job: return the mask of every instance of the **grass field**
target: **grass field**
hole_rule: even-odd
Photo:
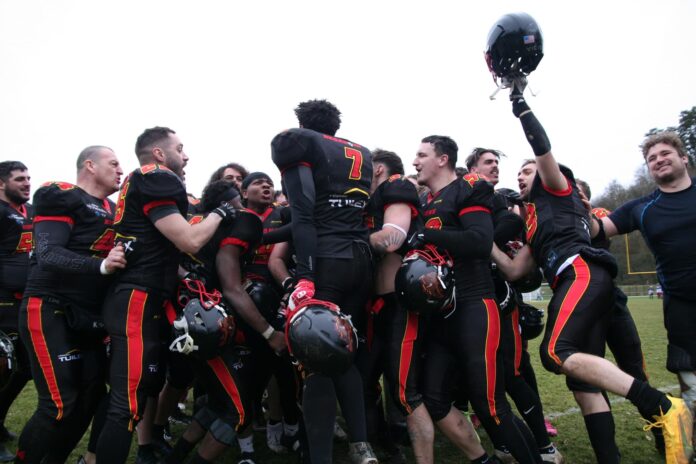
[[[591,463],[595,462],[582,417],[577,411],[575,402],[566,388],[564,378],[545,372],[538,360],[539,338],[530,342],[530,350],[541,393],[546,416],[551,416],[560,433],[554,440],[569,463]],[[666,338],[662,317],[661,300],[640,298],[630,298],[629,305],[642,339],[644,355],[651,383],[674,394],[678,393],[676,377],[665,370]],[[611,396],[616,426],[617,441],[625,463],[638,464],[658,463],[663,461],[654,449],[651,433],[642,431],[643,422],[636,409],[621,398]],[[23,392],[10,411],[7,421],[8,428],[18,433],[35,408],[35,391],[31,383]],[[437,463],[456,463],[468,461],[439,434],[436,441],[435,456]],[[296,462],[288,455],[282,456],[269,453],[265,446],[265,436],[258,435],[255,440],[258,457],[257,464],[264,463],[274,464]],[[335,463],[347,463],[347,444],[338,441],[335,446]],[[219,462],[236,463],[237,450],[230,450]],[[73,463],[86,447],[85,438],[74,453]],[[491,446],[484,432],[480,430],[485,448],[491,451]],[[131,463],[135,461],[135,445],[131,450]],[[407,457],[413,462],[410,452],[406,450]],[[9,448],[15,447],[17,443],[10,443]]]

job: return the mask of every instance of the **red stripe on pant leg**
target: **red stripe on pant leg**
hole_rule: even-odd
[[[517,306],[512,313],[512,325],[514,341],[514,376],[520,376],[519,368],[521,363],[522,353],[522,341],[519,322],[519,309]]]
[[[237,430],[239,426],[245,422],[245,412],[237,386],[226,365],[222,358],[220,356],[207,361],[208,364],[211,368],[235,406],[239,416],[239,422],[235,428]]]
[[[41,298],[29,297],[27,306],[28,321],[28,327],[34,351],[39,363],[44,379],[46,382],[52,399],[57,409],[57,413],[56,420],[61,420],[63,415],[63,404],[52,363],[51,356],[48,349],[43,330],[41,314],[43,302]]]
[[[132,420],[139,421],[138,410],[137,390],[142,377],[143,365],[142,367],[144,346],[142,332],[142,327],[144,315],[144,310],[148,295],[144,292],[140,290],[132,290],[129,300],[127,311],[126,324],[127,356],[128,361],[127,370],[127,381],[129,408]],[[130,429],[133,425],[131,420]]]
[[[407,310],[407,318],[405,332],[401,343],[401,347],[399,359],[399,394],[399,400],[402,405],[410,415],[412,411],[406,397],[406,388],[413,355],[414,344],[417,338],[418,331],[419,317],[416,313]]]
[[[548,346],[548,355],[561,367],[562,362],[555,352],[557,342],[560,335],[575,309],[578,303],[585,293],[589,285],[591,276],[589,268],[586,262],[580,256],[573,261],[572,265],[575,276],[574,280],[563,299],[560,307],[559,312],[554,324]]]
[[[492,418],[498,423],[495,399],[497,375],[497,351],[499,346],[500,336],[500,318],[497,303],[492,299],[483,299],[487,314],[487,328],[485,344],[486,389],[489,412]]]

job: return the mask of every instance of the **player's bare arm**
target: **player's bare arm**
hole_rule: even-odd
[[[536,265],[529,246],[523,246],[513,260],[494,244],[493,245],[491,256],[500,271],[508,281],[513,282],[518,280],[530,274],[535,269]]]
[[[223,218],[217,214],[210,214],[201,222],[193,225],[189,224],[183,216],[179,214],[170,214],[154,222],[155,227],[182,252],[187,253],[197,253],[203,245],[208,242],[215,232]]]
[[[384,223],[382,229],[374,233],[370,237],[370,244],[377,252],[381,254],[389,252],[394,252],[399,249],[407,238],[407,231],[409,230],[411,221],[411,207],[405,203],[398,203],[389,205],[384,213]]]

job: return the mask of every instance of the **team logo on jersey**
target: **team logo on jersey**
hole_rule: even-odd
[[[199,223],[203,221],[204,217],[203,215],[191,215],[188,220],[189,224],[194,225]]]
[[[140,167],[139,169],[141,173],[141,174],[145,175],[158,170],[170,171],[171,173],[171,170],[165,166],[160,164],[153,163]]]
[[[468,173],[463,176],[463,180],[465,181],[473,188],[476,182],[477,182],[483,179],[477,174],[473,173]]]
[[[598,218],[601,218],[608,217],[610,213],[610,211],[604,208],[598,207],[592,209],[591,214]]]
[[[536,208],[533,203],[525,203],[526,214],[526,218],[525,220],[527,233],[526,234],[527,242],[531,243],[535,233],[537,229],[537,217]]]
[[[366,215],[364,219],[365,226],[369,229],[374,229],[375,227],[375,217],[371,215]]]
[[[442,229],[443,224],[441,218],[437,217],[433,217],[433,218],[428,219],[425,224],[425,228],[430,229],[438,229],[438,230]]]
[[[403,177],[399,174],[394,174],[388,178],[388,180],[389,182],[393,182],[402,178]]]

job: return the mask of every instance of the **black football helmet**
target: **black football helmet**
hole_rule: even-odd
[[[521,330],[521,336],[523,340],[530,340],[539,336],[542,332],[544,328],[544,310],[535,307],[526,303],[522,302],[519,305],[519,322]]]
[[[397,272],[395,279],[395,289],[399,303],[402,307],[415,312],[423,312],[442,313],[452,308],[454,303],[454,276],[452,268],[453,264],[451,259],[437,251],[435,247],[427,245],[424,249],[415,249],[410,251],[404,256],[401,266]]]
[[[290,353],[309,371],[329,376],[344,374],[352,364],[357,350],[358,340],[356,331],[349,317],[342,313],[337,305],[326,301],[316,300],[309,300],[300,307],[290,319],[286,326],[286,338]]]
[[[191,299],[186,305],[181,314],[173,323],[174,340],[169,347],[171,351],[187,354],[193,354],[205,360],[213,358],[219,354],[219,348],[233,340],[236,327],[233,317],[228,315],[223,306],[218,304],[208,308],[202,305],[200,299]]]
[[[10,337],[0,330],[0,391],[6,387],[17,370],[17,368],[14,345]]]
[[[513,13],[502,16],[491,29],[488,36],[485,57],[490,71],[495,79],[527,75],[536,69],[543,56],[543,38],[541,30],[535,20],[529,15],[525,13]]]
[[[512,283],[513,287],[518,291],[522,293],[528,293],[532,292],[536,290],[541,286],[543,279],[543,274],[539,268],[536,268],[526,276]]]
[[[260,281],[247,280],[244,285],[244,289],[248,293],[254,304],[263,317],[270,323],[275,323],[278,312],[281,297],[273,287],[271,284]]]

